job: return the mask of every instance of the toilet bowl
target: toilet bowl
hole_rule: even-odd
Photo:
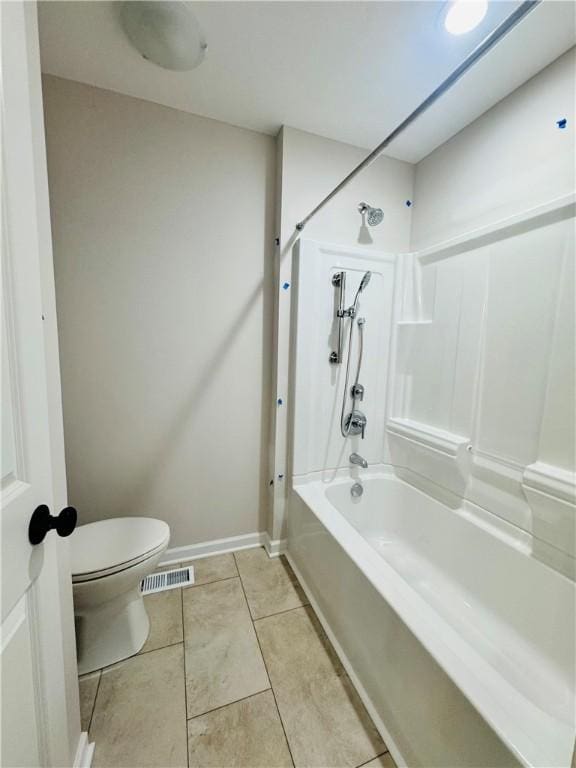
[[[140,590],[140,582],[155,569],[168,545],[171,531],[165,522],[151,518],[134,517],[109,519],[78,526],[71,540],[71,564],[79,674],[84,674],[114,663],[135,654],[143,647],[149,632],[149,621]]]

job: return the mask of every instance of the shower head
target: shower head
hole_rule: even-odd
[[[361,282],[360,283],[358,291],[359,293],[365,290],[365,289],[370,281],[372,274],[370,271],[367,271],[362,278]]]
[[[374,226],[379,225],[383,221],[384,215],[383,210],[379,208],[374,208],[370,206],[365,202],[361,202],[358,207],[358,211],[362,214],[366,214],[366,219],[369,226]]]
[[[370,281],[372,274],[369,270],[363,276],[361,280],[355,296],[353,305],[355,310],[359,297],[360,293],[364,291]]]

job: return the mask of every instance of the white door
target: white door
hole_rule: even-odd
[[[0,764],[5,768],[20,766],[72,766],[80,739],[78,696],[75,675],[76,660],[73,639],[73,617],[67,543],[51,530],[43,543],[33,547],[28,540],[28,524],[35,508],[44,503],[56,515],[65,498],[62,437],[54,298],[38,46],[36,4],[28,2],[0,2],[2,70],[1,97],[2,122],[1,235],[2,261],[2,378],[1,401],[2,430],[0,531],[1,535],[1,597],[0,662],[2,707]]]

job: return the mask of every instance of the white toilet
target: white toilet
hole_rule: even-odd
[[[155,569],[168,545],[170,534],[169,526],[163,521],[139,516],[104,520],[79,526],[71,538],[72,576],[79,673],[83,674],[124,659],[138,652],[146,641],[149,631],[149,621],[140,590],[140,582]]]

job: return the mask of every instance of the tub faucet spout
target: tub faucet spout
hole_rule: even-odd
[[[353,452],[349,458],[351,464],[360,466],[363,468],[368,468],[368,464],[366,460],[361,456],[357,453]]]

